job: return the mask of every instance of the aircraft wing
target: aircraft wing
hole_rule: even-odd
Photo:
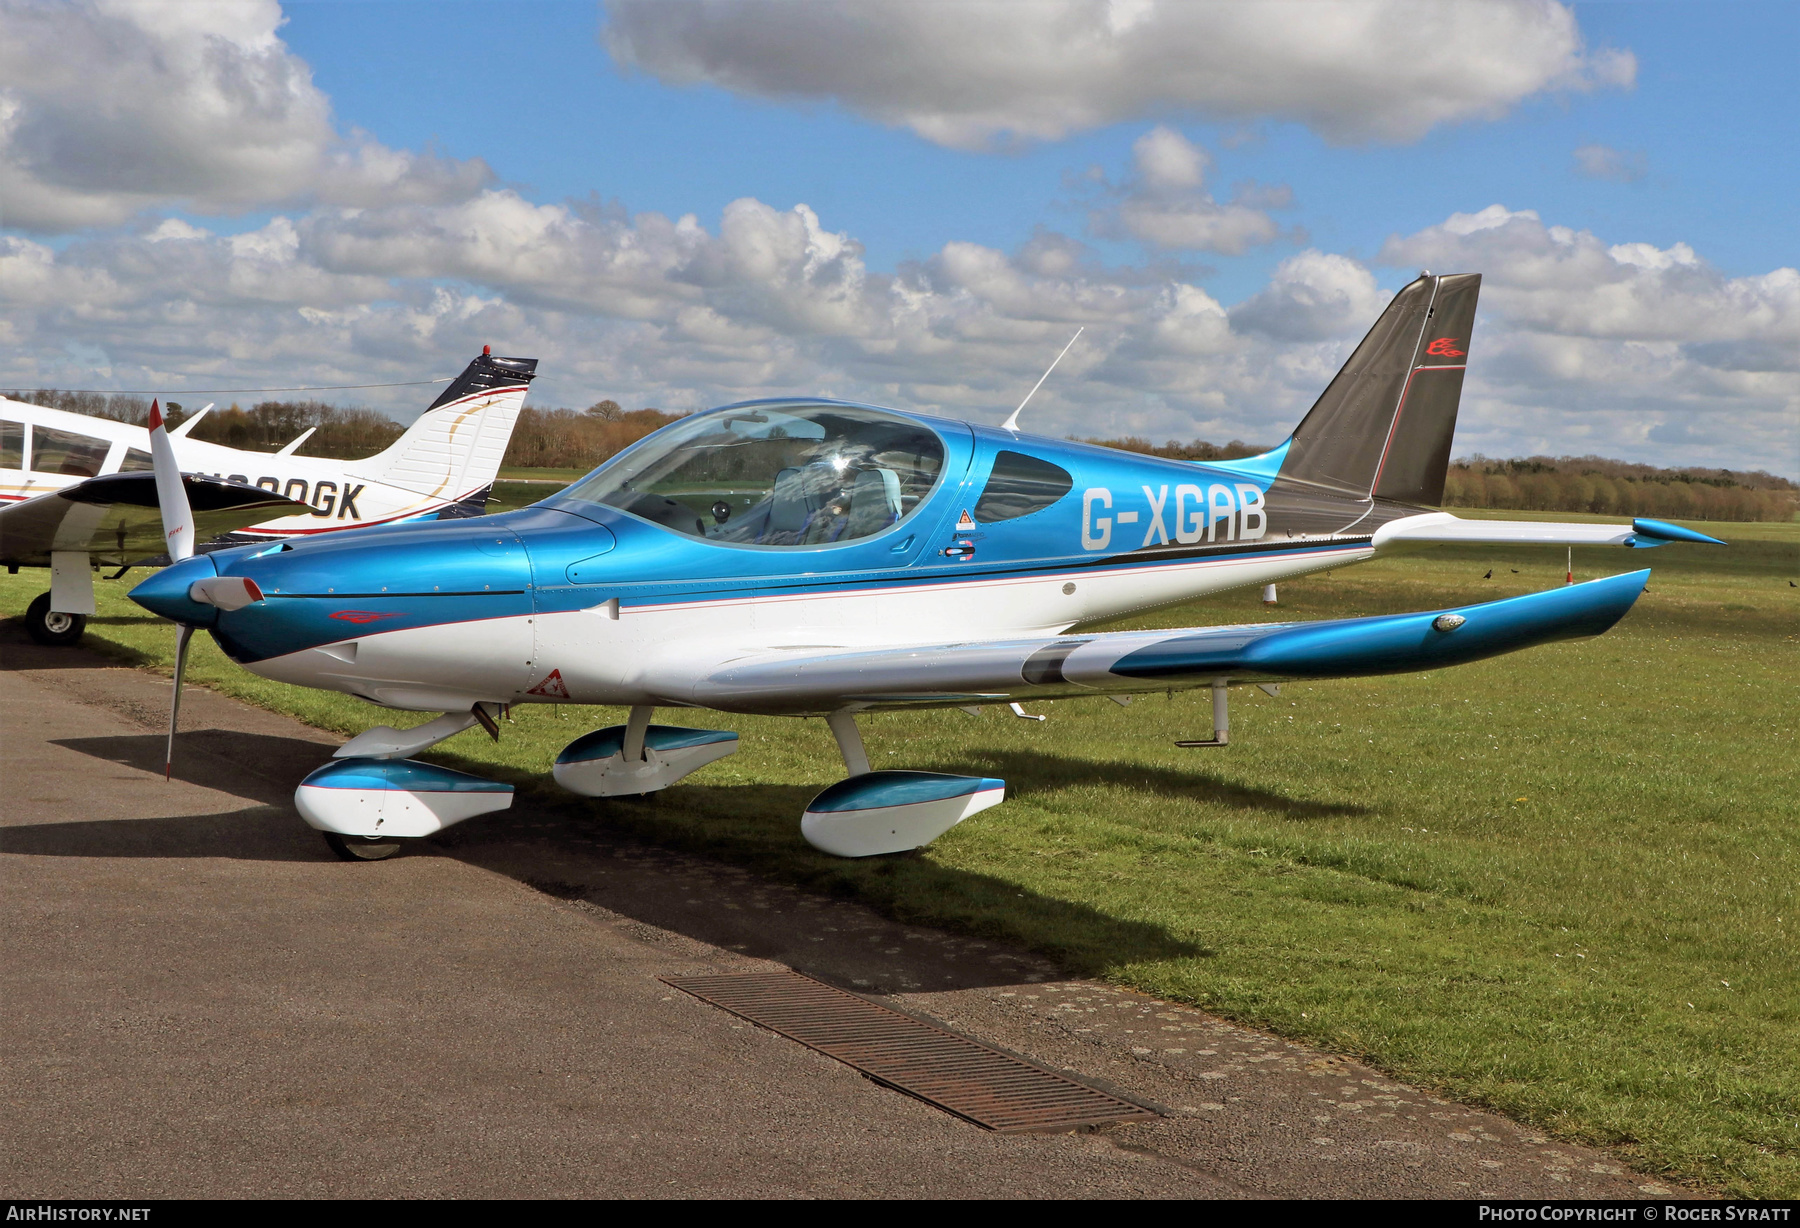
[[[778,714],[1000,703],[1042,698],[1194,688],[1216,683],[1271,682],[1412,672],[1460,664],[1544,643],[1599,635],[1623,617],[1647,584],[1648,569],[1489,603],[1420,613],[1295,623],[1276,623],[860,649],[762,650],[730,659],[671,661],[649,668],[642,681],[669,702],[733,711]]]
[[[17,565],[48,566],[51,552],[86,552],[103,565],[123,566],[167,553],[153,473],[147,471],[105,475],[0,508],[0,562]],[[203,541],[276,517],[311,510],[305,505],[262,488],[196,474],[181,475],[194,516],[197,538]]]

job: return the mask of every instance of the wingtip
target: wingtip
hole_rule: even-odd
[[[1729,545],[1725,541],[1683,526],[1664,521],[1645,518],[1635,518],[1632,523],[1633,530],[1638,535],[1657,539],[1661,542],[1679,542],[1699,544]]]

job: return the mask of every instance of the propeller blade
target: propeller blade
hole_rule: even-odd
[[[161,414],[159,401],[153,401],[148,422],[153,467],[159,505],[169,556],[172,562],[179,562],[192,556],[194,549],[195,523],[172,446]]]
[[[165,760],[165,780],[172,780],[172,760],[185,668],[188,656],[189,643],[195,628],[188,624],[178,624],[178,633],[170,721]]]

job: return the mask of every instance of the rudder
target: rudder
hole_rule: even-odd
[[[1441,503],[1481,280],[1481,274],[1425,275],[1401,289],[1294,432],[1280,471],[1280,479],[1313,485],[1351,496],[1436,506]]]
[[[450,515],[480,514],[467,506],[477,498],[484,506],[486,493],[496,477],[530,383],[535,377],[536,359],[494,357],[485,348],[389,449],[348,467],[358,476],[446,500],[461,507]]]

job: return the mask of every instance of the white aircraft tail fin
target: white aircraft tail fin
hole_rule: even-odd
[[[505,453],[538,360],[494,357],[486,347],[394,444],[377,455],[345,466],[352,475],[423,494],[471,504],[466,514],[479,514]]]

